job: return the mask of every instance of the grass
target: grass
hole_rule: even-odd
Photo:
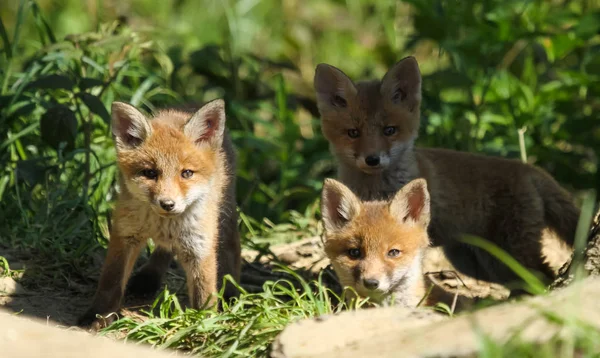
[[[288,325],[302,319],[337,313],[350,309],[360,309],[367,301],[352,302],[349,306],[343,303],[344,299],[325,286],[321,280],[308,282],[288,269],[282,268],[291,278],[265,283],[260,293],[243,292],[239,299],[229,304],[225,302],[224,312],[218,314],[213,311],[182,309],[176,296],[165,289],[156,299],[150,310],[146,311],[144,320],[123,318],[104,330],[105,334],[124,334],[126,339],[150,344],[160,349],[175,349],[202,356],[267,356],[274,338]],[[517,329],[501,342],[491,338],[473,326],[479,337],[480,357],[594,357],[600,354],[600,347],[597,339],[600,335],[600,329],[585,322],[552,313],[550,309],[540,309],[540,317],[557,328],[556,334],[546,338],[542,344],[523,339],[521,335],[530,327],[528,323]],[[436,307],[440,312],[452,315],[441,307]]]
[[[266,356],[275,337],[289,324],[301,319],[336,313],[348,308],[343,298],[324,285],[321,279],[313,282],[308,282],[287,268],[281,266],[280,270],[288,274],[291,278],[265,282],[260,293],[249,293],[238,286],[242,293],[239,298],[230,303],[220,300],[224,306],[222,314],[209,310],[182,309],[176,296],[166,289],[160,294],[147,314],[149,318],[141,322],[127,318],[117,321],[104,331],[125,333],[127,339],[145,342],[160,348],[174,348],[206,356]],[[351,308],[359,308],[365,301],[351,303]]]
[[[0,251],[18,252],[35,263],[38,269],[9,270],[10,260],[0,256],[0,275],[14,275],[29,289],[49,288],[81,295],[79,287],[93,286],[108,237],[108,224],[115,195],[115,154],[108,124],[111,101],[127,101],[149,112],[164,106],[203,102],[219,97],[226,99],[229,129],[238,151],[238,200],[243,245],[269,256],[269,246],[320,234],[318,198],[323,178],[333,176],[335,166],[321,132],[311,85],[316,63],[329,62],[355,78],[378,77],[404,55],[417,55],[423,75],[423,108],[419,146],[448,148],[523,159],[543,167],[581,199],[591,189],[600,190],[598,165],[600,109],[600,7],[593,1],[470,0],[459,2],[442,0],[262,1],[178,1],[133,1],[121,9],[103,1],[79,1],[21,0],[4,3],[0,11]],[[291,321],[347,309],[332,292],[311,278],[288,274],[288,279],[266,283],[260,293],[246,292],[222,314],[181,309],[172,293],[163,292],[143,323],[130,319],[119,320],[112,328],[133,339],[209,355],[265,355],[273,337]],[[568,357],[594,351],[597,331],[574,326],[568,339],[538,351],[550,354],[563,346]],[[537,349],[515,339],[509,344],[485,343],[491,356],[527,355]],[[522,271],[534,293],[543,291],[527,273]]]

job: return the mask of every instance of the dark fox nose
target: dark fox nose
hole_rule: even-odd
[[[379,165],[380,161],[380,160],[379,156],[375,155],[370,155],[365,158],[365,160],[366,164],[370,166],[375,166]]]
[[[175,206],[175,202],[172,200],[160,200],[159,205],[166,211],[172,211]]]
[[[379,284],[379,281],[376,279],[364,279],[363,282],[363,284],[367,289],[372,290],[377,288]]]

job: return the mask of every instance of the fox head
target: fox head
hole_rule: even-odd
[[[151,121],[133,106],[115,101],[112,106],[112,130],[117,151],[117,160],[127,191],[137,200],[148,203],[155,212],[162,216],[174,216],[185,212],[188,207],[203,200],[210,191],[219,165],[226,118],[223,100],[215,100],[205,105],[194,114],[172,110],[160,111]]]
[[[421,263],[425,248],[430,244],[427,229],[430,219],[430,200],[425,179],[416,179],[407,184],[389,201],[371,201],[361,202],[350,189],[338,181],[326,179],[322,194],[321,208],[325,233],[324,248],[342,284],[354,288],[361,297],[369,297],[377,302],[389,295],[422,280]]]
[[[395,64],[385,75],[381,81],[363,82],[355,83],[339,69],[326,64],[319,64],[316,69],[314,81],[318,108],[322,119],[322,130],[338,160],[348,165],[353,166],[370,175],[384,170],[407,150],[411,147],[418,133],[420,117],[421,89],[421,77],[419,67],[414,57],[407,57]]]

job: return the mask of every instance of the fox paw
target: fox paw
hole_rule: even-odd
[[[135,296],[142,297],[153,296],[161,287],[161,275],[151,272],[142,270],[133,276],[129,281],[127,288],[127,293]]]

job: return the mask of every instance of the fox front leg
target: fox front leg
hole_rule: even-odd
[[[133,267],[137,257],[143,245],[143,241],[132,237],[124,237],[116,234],[111,236],[111,240],[109,242],[107,255],[103,266],[97,290],[91,306],[78,320],[77,324],[80,326],[91,326],[91,330],[98,330],[111,324],[116,319],[115,315],[109,315],[118,311],[120,307],[128,277],[131,273]],[[100,314],[103,318],[96,318]]]
[[[186,273],[189,300],[191,308],[199,309],[205,307],[214,307],[217,301],[217,256],[215,252],[200,258],[198,255],[182,255],[181,263]]]

